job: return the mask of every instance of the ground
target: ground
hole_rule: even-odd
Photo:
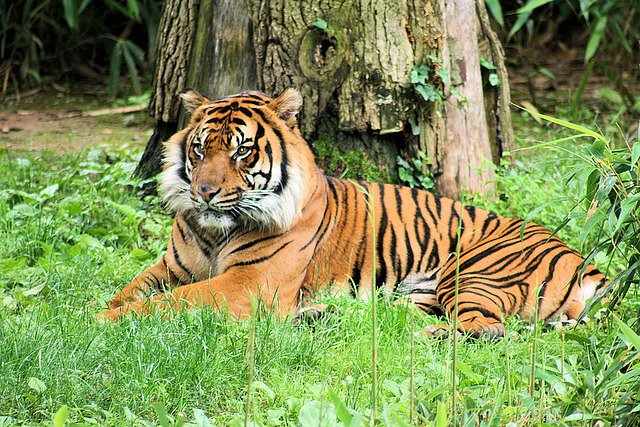
[[[23,96],[18,103],[15,98],[3,101],[3,106],[0,110],[0,148],[33,151],[77,152],[107,144],[130,144],[142,150],[152,132],[154,121],[147,115],[145,106],[140,107],[140,102],[130,105],[112,105],[112,101],[106,101],[95,96],[83,95],[78,89],[70,93],[62,93],[51,90],[42,90],[27,96]],[[117,112],[137,107],[135,112]],[[82,115],[100,113],[98,116],[84,116]]]

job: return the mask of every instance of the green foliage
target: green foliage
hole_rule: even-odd
[[[502,10],[509,3],[493,0],[485,0],[495,20],[504,28],[504,16],[516,16],[506,36],[507,42],[526,28],[528,40],[532,40],[540,33],[552,26],[548,21],[565,22],[569,17],[574,17],[583,22],[588,35],[584,58],[587,65],[582,80],[575,93],[572,105],[575,110],[579,104],[587,81],[592,71],[593,65],[597,64],[616,87],[622,96],[627,109],[632,109],[635,102],[630,92],[623,84],[616,66],[638,64],[640,50],[633,48],[640,38],[640,26],[631,23],[640,22],[640,10],[636,0],[605,0],[601,1],[585,0],[529,0],[523,5],[515,10]],[[615,61],[615,66],[611,66],[611,60]],[[610,52],[617,52],[612,56]],[[610,54],[599,55],[606,52]]]
[[[426,190],[433,190],[435,186],[434,178],[433,175],[425,172],[429,160],[424,152],[419,152],[418,157],[412,158],[409,162],[399,156],[397,157],[398,175],[400,180],[403,185],[407,185],[412,188],[420,188]]]
[[[636,142],[632,145],[628,142],[623,148],[613,149],[611,142],[597,139],[590,148],[591,156],[588,163],[576,171],[576,177],[585,187],[585,203],[588,209],[584,217],[584,227],[580,237],[585,241],[594,229],[599,239],[594,251],[623,257],[626,268],[613,278],[612,285],[615,291],[612,297],[612,303],[616,303],[627,294],[632,285],[637,285],[640,280],[640,168],[638,161],[640,154],[640,143]]]
[[[572,174],[584,193],[583,199],[584,211],[573,211],[572,216],[583,224],[578,237],[582,246],[588,242],[594,248],[591,257],[600,252],[605,253],[609,257],[615,256],[622,260],[623,270],[613,277],[610,286],[613,290],[611,297],[612,307],[624,297],[632,286],[639,283],[640,269],[640,142],[625,140],[621,148],[616,148],[610,139],[601,133],[571,122],[535,112],[528,111],[533,115],[576,132],[571,138],[591,138],[593,141],[582,161],[577,164]]]
[[[427,102],[436,103],[442,102],[449,97],[445,92],[446,87],[451,93],[459,96],[463,102],[467,102],[466,97],[451,85],[449,73],[447,68],[443,66],[442,59],[432,55],[428,55],[429,63],[427,64],[414,65],[410,74],[410,80],[413,85],[416,92],[421,95],[422,99]]]
[[[325,171],[328,175],[335,176],[339,176],[342,178],[372,182],[389,182],[390,177],[385,168],[375,164],[364,155],[361,150],[355,149],[344,151],[339,148],[336,144],[330,142],[325,139],[320,139],[313,143],[312,147],[316,155],[316,161]]]
[[[424,64],[413,66],[410,76],[410,80],[416,90],[426,102],[434,102],[441,101],[444,97],[442,90],[438,90],[435,85],[431,81],[431,77],[432,71],[430,67]]]
[[[319,18],[311,25],[321,30],[327,30],[328,26],[328,23],[323,19]]]
[[[640,29],[636,26],[628,24],[637,20],[639,12],[633,0],[607,0],[603,1],[583,0],[572,0],[567,2],[555,0],[529,0],[523,5],[514,11],[517,18],[508,33],[508,40],[534,19],[545,19],[543,14],[532,17],[533,13],[546,9],[556,8],[554,12],[564,18],[571,14],[576,14],[588,25],[590,35],[585,53],[585,62],[589,61],[594,55],[602,42],[606,38],[629,54],[633,53],[632,44],[637,41]],[[504,13],[501,3],[495,0],[485,0],[494,18],[500,25],[504,27]]]
[[[13,90],[18,91],[20,87],[39,85],[43,79],[43,71],[66,73],[73,69],[91,70],[92,74],[109,75],[109,95],[117,95],[123,61],[136,94],[140,92],[139,70],[143,65],[144,51],[154,45],[159,20],[161,0],[128,0],[124,3],[112,0],[99,1],[93,0],[62,0],[61,5],[52,0],[31,0],[6,4],[6,0],[0,0],[0,77],[3,81],[2,96],[9,90],[9,82],[13,82]]]
[[[43,277],[52,280],[65,275],[69,268],[98,263],[95,272],[117,268],[122,265],[123,260],[130,258],[148,263],[157,256],[166,244],[168,217],[159,214],[157,199],[148,199],[141,204],[129,190],[140,187],[142,183],[129,178],[137,163],[127,152],[92,150],[82,159],[66,159],[62,163],[51,155],[36,158],[18,157],[5,152],[2,159],[2,169],[14,171],[0,178],[0,227],[3,231],[3,238],[0,242],[0,298],[6,307],[18,310],[30,305],[37,296],[57,293],[50,283],[43,286]],[[129,246],[123,253],[113,249],[122,246]]]
[[[485,58],[480,58],[480,65],[486,69],[489,70],[489,74],[488,79],[491,86],[498,86],[499,84],[499,78],[497,73],[495,72],[496,68],[494,65]]]

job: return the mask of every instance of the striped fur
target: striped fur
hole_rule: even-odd
[[[334,292],[367,298],[374,286],[390,294],[402,294],[427,312],[450,314],[454,310],[456,282],[459,290],[459,330],[476,334],[503,335],[503,316],[517,314],[527,319],[575,319],[585,306],[585,301],[603,288],[607,281],[592,264],[582,268],[583,259],[540,225],[507,218],[423,191],[394,185],[359,183],[326,177],[314,163],[313,156],[296,125],[296,115],[303,101],[294,89],[288,89],[274,99],[252,91],[213,102],[192,91],[184,95],[185,104],[192,114],[190,124],[166,142],[164,171],[161,185],[166,203],[176,214],[167,252],[159,263],[145,271],[114,297],[103,316],[114,319],[131,310],[142,314],[163,305],[179,309],[195,305],[223,306],[241,319],[251,314],[253,300],[258,298],[282,314],[291,314],[315,292],[331,286]],[[459,260],[453,255],[459,249]]]

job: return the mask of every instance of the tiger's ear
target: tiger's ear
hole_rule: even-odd
[[[188,90],[188,91],[180,95],[184,107],[187,112],[191,114],[199,107],[206,104],[210,104],[213,102],[207,98],[203,95],[195,90]]]
[[[289,127],[292,128],[296,126],[296,117],[303,105],[303,99],[300,93],[295,88],[287,88],[279,95],[269,102],[269,107],[276,112],[281,119],[286,122]]]

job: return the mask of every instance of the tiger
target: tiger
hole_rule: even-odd
[[[303,105],[301,93],[290,87],[274,98],[253,90],[213,101],[193,89],[181,95],[190,123],[165,142],[160,188],[164,202],[175,214],[166,253],[157,263],[143,272],[113,297],[99,318],[115,320],[128,313],[145,314],[202,307],[222,310],[238,320],[252,316],[256,302],[282,316],[296,316],[318,291],[367,299],[375,292],[401,297],[426,312],[451,317],[457,312],[456,332],[480,336],[501,337],[505,334],[504,317],[518,314],[527,321],[578,319],[588,299],[602,292],[608,283],[604,275],[547,229],[532,222],[509,218],[419,189],[389,184],[358,182],[326,176],[316,164],[311,149],[298,128],[297,116]],[[431,332],[449,329],[448,323],[431,327]]]

